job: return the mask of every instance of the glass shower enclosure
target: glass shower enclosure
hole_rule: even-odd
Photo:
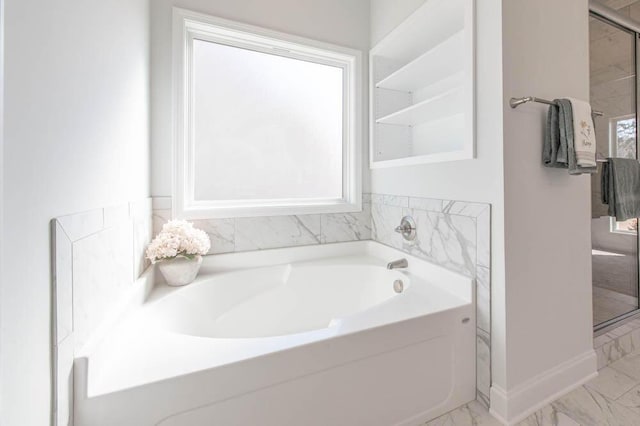
[[[594,117],[597,143],[597,153],[602,157],[638,158],[638,129],[637,125],[638,105],[638,33],[631,29],[592,13],[589,20],[590,40],[590,99],[593,109],[602,111],[605,115]],[[607,206],[602,203],[600,184],[602,166],[599,165],[597,174],[591,176],[592,216],[591,227],[593,286],[593,324],[596,331],[613,325],[640,312],[638,301],[639,288],[638,229],[638,218],[618,222],[607,214]]]

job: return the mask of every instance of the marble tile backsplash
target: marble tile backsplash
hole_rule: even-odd
[[[372,239],[468,276],[475,277],[480,256],[484,261],[484,266],[488,266],[489,242],[485,241],[478,243],[478,232],[481,232],[483,237],[488,237],[488,224],[483,223],[479,226],[478,221],[489,222],[489,205],[485,204],[410,197],[384,196],[373,194],[372,199]],[[394,232],[394,228],[399,224],[402,216],[412,216],[416,222],[416,227],[418,231],[416,240],[408,242],[403,240],[399,233]]]
[[[361,212],[347,213],[281,216],[194,220],[194,226],[207,232],[211,240],[211,248],[209,254],[216,254],[308,245],[364,240],[371,240],[371,205],[367,196]],[[153,215],[154,235],[160,231],[163,224],[171,218],[171,210],[167,208],[154,208]],[[155,199],[154,202],[161,207],[167,207],[166,199],[160,200]]]

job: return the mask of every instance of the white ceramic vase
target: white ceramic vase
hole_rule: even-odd
[[[171,286],[182,286],[190,283],[195,280],[203,260],[201,256],[197,256],[192,259],[184,257],[178,257],[171,259],[163,260],[157,263],[159,269],[164,277],[167,284]]]

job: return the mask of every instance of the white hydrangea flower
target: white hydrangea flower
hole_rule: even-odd
[[[170,259],[179,256],[189,257],[208,254],[211,244],[208,235],[203,231],[193,227],[192,223],[182,220],[172,220],[163,225],[162,230],[149,245],[146,252],[147,258],[153,263],[166,259]]]

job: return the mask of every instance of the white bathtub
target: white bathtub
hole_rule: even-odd
[[[198,280],[180,289],[158,284],[144,302],[132,310],[100,340],[75,360],[75,425],[161,425],[166,426],[213,425],[371,425],[420,424],[475,398],[475,315],[472,280],[374,242],[357,242],[206,257]],[[387,262],[406,257],[410,266],[405,270],[386,270]],[[403,292],[394,291],[395,280],[403,281]]]

